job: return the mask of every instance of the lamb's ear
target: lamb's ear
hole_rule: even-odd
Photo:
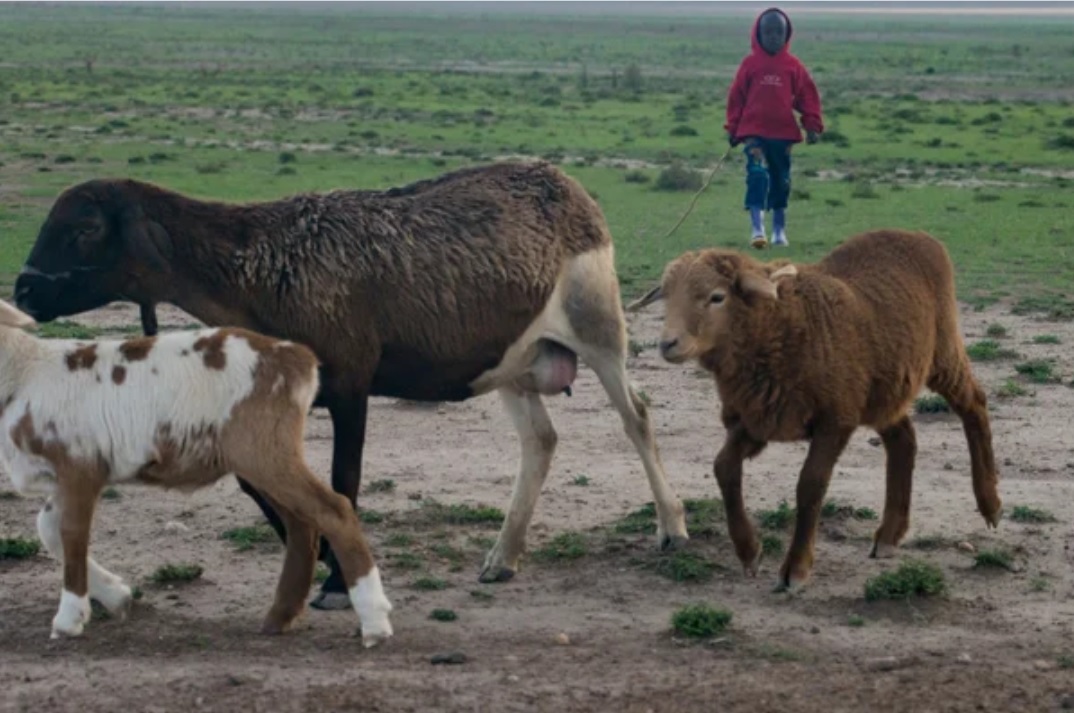
[[[742,294],[748,297],[754,297],[765,298],[774,300],[778,299],[778,292],[776,284],[770,279],[758,273],[751,271],[746,271],[739,274],[736,280],[737,285]]]
[[[146,265],[153,273],[171,272],[171,260],[173,256],[173,248],[171,238],[162,226],[146,217],[140,206],[135,204],[124,208],[121,220],[122,237],[128,253],[138,262]]]
[[[0,325],[24,329],[36,326],[35,320],[20,310],[4,301],[0,300]]]
[[[626,312],[635,312],[663,298],[662,285],[658,285],[652,289],[642,297],[628,304],[626,308]]]

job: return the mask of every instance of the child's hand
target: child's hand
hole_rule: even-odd
[[[812,131],[807,131],[806,138],[807,144],[816,144],[819,140],[819,136],[816,132]]]
[[[728,134],[727,137],[730,147],[736,147],[739,143],[732,134]]]

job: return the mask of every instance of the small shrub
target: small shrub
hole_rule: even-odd
[[[1004,348],[996,341],[992,339],[987,339],[974,343],[967,347],[966,351],[971,360],[976,361],[993,361],[1009,359],[1017,359],[1020,355],[1012,349]]]
[[[917,398],[914,403],[914,413],[923,414],[950,413],[950,406],[944,397],[937,394],[930,394]]]
[[[940,596],[946,593],[947,589],[942,571],[935,565],[921,560],[907,559],[895,570],[885,572],[868,580],[865,584],[864,591],[866,600],[873,601],[882,599],[897,600],[915,597]]]
[[[693,638],[710,638],[722,634],[729,626],[733,618],[732,613],[724,609],[717,609],[703,603],[684,606],[671,615],[671,627],[677,634]]]
[[[624,174],[624,181],[628,183],[645,184],[651,181],[650,175],[640,170],[632,170]]]
[[[782,500],[776,509],[772,510],[764,510],[758,511],[757,516],[758,520],[763,528],[774,530],[781,530],[786,528],[795,518],[795,509],[790,507],[786,500]]]
[[[436,621],[443,622],[452,622],[457,620],[458,616],[453,610],[447,609],[435,609],[430,613],[430,618]]]
[[[1008,330],[1004,325],[997,323],[993,323],[988,326],[986,332],[987,336],[996,339],[1004,338],[1008,336]]]
[[[37,554],[40,550],[40,543],[35,540],[23,538],[4,538],[0,540],[0,560],[19,560],[31,558]]]
[[[1074,135],[1066,134],[1061,134],[1044,141],[1045,148],[1055,150],[1074,150]]]
[[[447,589],[450,585],[444,580],[433,577],[421,577],[412,583],[413,588],[424,591],[437,591]]]
[[[659,175],[655,184],[654,189],[662,191],[698,191],[702,185],[702,178],[700,174],[679,164],[675,164],[663,170]]]
[[[1045,523],[1053,523],[1057,521],[1054,515],[1047,510],[1020,505],[1013,508],[1010,515],[1010,520],[1021,523],[1034,523],[1038,524]]]
[[[290,151],[281,152],[278,156],[278,162],[281,164],[288,164],[293,163],[297,161],[297,157],[295,153]]]
[[[564,532],[556,536],[549,542],[534,552],[535,559],[547,561],[558,560],[572,560],[580,558],[586,555],[588,550],[585,538],[580,532]]]
[[[863,181],[861,182],[856,182],[854,187],[851,192],[850,197],[857,199],[878,199],[880,196],[871,183]]]
[[[1053,365],[1051,361],[1038,359],[1024,362],[1015,365],[1016,372],[1034,383],[1043,384],[1054,382],[1056,378],[1053,372]]]
[[[151,581],[159,585],[169,584],[188,583],[200,578],[203,572],[201,565],[185,563],[183,564],[169,564],[159,567],[151,576]]]
[[[982,203],[993,202],[997,202],[1001,200],[1001,196],[993,193],[978,192],[973,195],[973,201]]]
[[[285,176],[296,175],[297,173],[296,169],[291,166],[282,166],[276,171],[276,175],[281,176]]]
[[[396,482],[392,479],[381,479],[373,481],[367,485],[366,490],[367,493],[385,493],[394,491],[396,487]]]
[[[1056,345],[1061,343],[1060,338],[1056,335],[1052,334],[1036,335],[1032,340],[1033,344],[1044,345]]]
[[[976,555],[974,561],[974,567],[979,568],[1012,569],[1013,563],[1013,558],[1011,554],[1003,550],[981,550]]]

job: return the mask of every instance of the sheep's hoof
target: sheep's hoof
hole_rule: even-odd
[[[661,551],[673,551],[681,549],[685,547],[689,541],[688,535],[679,535],[663,534],[659,539],[659,547]]]
[[[897,545],[888,544],[876,541],[873,544],[869,557],[873,559],[887,559],[895,557],[898,553]]]
[[[514,569],[506,566],[496,566],[486,565],[481,572],[478,579],[482,583],[491,583],[506,582],[512,579],[516,573]]]
[[[762,558],[762,552],[759,547],[757,553],[750,561],[743,562],[744,577],[753,578],[757,577],[760,562]]]
[[[310,602],[309,607],[323,611],[340,610],[345,610],[351,608],[351,602],[347,592],[330,592],[322,591]]]
[[[363,618],[360,629],[363,647],[368,649],[388,640],[393,636],[393,629],[387,614],[391,607],[385,600],[388,607],[387,611],[381,611]]]
[[[120,621],[125,621],[129,615],[132,607],[133,599],[132,591],[129,586],[118,580],[108,590],[94,597],[107,611],[110,616]]]
[[[84,630],[84,626],[90,619],[92,613],[89,596],[77,597],[64,591],[64,597],[61,601],[60,607],[52,622],[51,639],[57,639],[64,637],[76,637],[81,636]]]
[[[999,505],[991,515],[981,512],[989,529],[997,529],[1000,521],[1003,515],[1003,507]]]

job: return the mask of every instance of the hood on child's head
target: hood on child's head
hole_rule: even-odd
[[[778,50],[777,55],[788,51],[790,46],[793,32],[792,24],[788,15],[783,11],[776,7],[771,7],[758,14],[753,24],[751,32],[751,47],[753,52],[765,52],[760,41],[760,21],[767,13],[774,12],[782,16],[786,24],[787,30],[786,39],[782,47]]]

